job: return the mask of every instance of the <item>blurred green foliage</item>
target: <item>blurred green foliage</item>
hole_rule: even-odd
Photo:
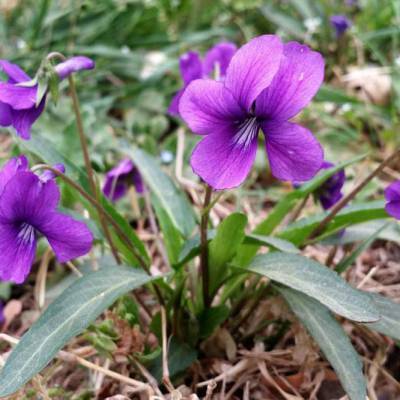
[[[324,145],[327,159],[334,161],[345,160],[370,149],[388,150],[400,142],[397,132],[399,126],[400,60],[400,3],[395,0],[332,1],[328,0],[128,0],[14,0],[0,2],[0,45],[1,57],[17,62],[33,76],[45,56],[52,51],[59,51],[67,56],[82,54],[95,58],[96,70],[77,75],[79,93],[83,109],[85,127],[90,140],[92,160],[97,172],[105,172],[122,157],[118,139],[122,137],[159,157],[164,149],[170,152],[166,166],[172,166],[176,152],[176,131],[181,121],[167,115],[166,111],[173,95],[181,86],[178,64],[179,56],[189,49],[198,51],[202,54],[211,46],[221,40],[231,40],[239,45],[256,35],[277,32],[285,41],[298,40],[323,53],[326,61],[326,82],[309,108],[300,117]],[[58,150],[76,164],[82,166],[82,159],[69,98],[64,93],[56,106],[50,103],[46,112],[34,126],[34,134],[50,140]],[[389,79],[389,86],[381,96],[384,100],[375,104],[364,102],[366,88],[356,86],[354,90],[345,89],[346,74],[354,70],[362,70],[372,65]],[[252,174],[248,182],[264,196],[264,189],[271,180],[267,173],[267,158],[263,155],[257,158],[258,175]],[[352,22],[352,28],[338,40],[328,18],[335,14],[345,14]],[[189,133],[186,137],[185,158],[186,162],[198,137]],[[183,166],[188,177],[192,173],[187,161]],[[272,189],[269,193],[272,199],[280,195]],[[363,83],[374,80],[367,77],[361,78]],[[63,83],[61,88],[66,90],[67,84]]]

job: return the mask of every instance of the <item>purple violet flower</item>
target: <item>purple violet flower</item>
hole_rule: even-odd
[[[386,212],[391,216],[399,220],[400,220],[400,180],[397,180],[390,184],[385,190],[384,194],[387,202],[385,208]]]
[[[179,115],[179,102],[186,87],[194,80],[208,77],[212,75],[217,67],[221,80],[225,77],[228,66],[233,56],[237,49],[236,45],[230,42],[221,42],[212,47],[206,54],[202,63],[198,52],[190,51],[181,56],[179,61],[180,65],[181,76],[183,81],[183,88],[178,91],[171,102],[168,111],[168,113],[175,116]]]
[[[336,37],[341,37],[346,31],[346,30],[350,28],[352,24],[350,20],[344,15],[334,15],[330,17],[330,22],[336,33]]]
[[[122,198],[126,193],[131,185],[135,185],[134,186],[138,194],[142,194],[144,190],[144,186],[142,178],[139,171],[131,160],[126,158],[121,161],[117,166],[112,169],[106,174],[106,178],[105,183],[103,188],[103,192],[106,197],[115,202]]]
[[[341,169],[326,180],[316,192],[317,197],[321,203],[322,207],[326,210],[330,208],[340,200],[343,196],[342,191],[345,181],[345,170]],[[334,164],[324,161],[320,169],[328,169],[333,168]]]
[[[0,126],[6,127],[13,126],[20,137],[26,140],[30,139],[30,135],[31,127],[43,112],[46,100],[45,95],[38,106],[36,106],[36,100],[38,85],[30,86],[23,86],[22,83],[33,81],[18,65],[13,64],[6,60],[0,60],[0,68],[8,77],[8,82],[0,82]],[[69,59],[55,66],[55,70],[61,80],[65,78],[74,72],[82,70],[93,69],[95,64],[91,59],[81,56],[77,56]]]
[[[264,35],[253,39],[236,52],[227,69],[224,82],[219,82],[209,79],[199,79],[190,83],[181,98],[179,108],[180,114],[193,132],[205,136],[196,146],[191,157],[191,165],[195,173],[216,190],[238,187],[246,178],[254,162],[258,145],[258,137],[260,128],[264,134],[267,152],[272,173],[277,179],[292,181],[305,181],[310,179],[320,170],[323,160],[323,148],[309,130],[299,125],[287,121],[296,115],[310,102],[322,83],[324,74],[324,60],[320,54],[296,42],[282,43],[277,35]]]
[[[65,262],[83,255],[89,252],[92,246],[93,238],[92,234],[85,224],[57,211],[57,207],[60,200],[60,191],[54,179],[44,181],[28,169],[28,160],[22,155],[7,162],[0,171],[0,254],[2,255],[0,263],[0,279],[6,281],[12,281],[16,283],[22,283],[28,274],[34,261],[38,237],[42,236],[46,237],[59,262]]]

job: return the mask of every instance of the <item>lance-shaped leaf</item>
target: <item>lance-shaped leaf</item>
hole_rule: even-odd
[[[145,152],[137,148],[132,148],[132,146],[122,142],[121,148],[133,161],[139,170],[151,191],[155,195],[175,226],[181,233],[184,236],[188,237],[192,232],[195,226],[195,219],[193,211],[187,199],[182,192],[178,190],[168,175],[163,172],[159,165],[153,157]]]
[[[126,267],[105,267],[97,271],[88,274],[78,280],[66,289],[47,309],[39,319],[24,336],[12,352],[0,374],[0,396],[7,396],[12,394],[43,369],[56,355],[59,350],[73,337],[79,334],[119,297],[123,294],[149,282],[153,279],[141,271]]]
[[[285,299],[293,311],[315,340],[334,369],[343,387],[351,400],[365,400],[366,396],[366,386],[365,379],[362,372],[362,364],[348,337],[342,327],[332,315],[327,308],[312,298],[290,288],[279,286],[278,289]]]
[[[363,322],[370,322],[379,320],[379,312],[375,304],[367,293],[363,292],[352,287],[335,272],[319,263],[304,256],[286,253],[272,253],[256,256],[247,269],[265,276],[272,280],[280,283],[302,292],[319,301],[336,313],[354,321]]]
[[[400,304],[396,303],[393,301],[379,294],[371,293],[372,298],[376,305],[380,313],[381,318],[378,321],[364,324],[367,328],[371,329],[397,340],[400,340]]]

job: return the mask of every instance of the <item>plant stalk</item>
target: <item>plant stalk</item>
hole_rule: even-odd
[[[84,158],[85,166],[87,174],[92,195],[93,195],[98,203],[100,202],[99,196],[96,185],[94,173],[91,163],[89,153],[88,146],[84,130],[80,108],[79,101],[75,84],[74,79],[71,74],[68,78],[70,90],[70,94],[72,99],[73,108],[75,115],[79,137],[82,150]],[[121,259],[116,248],[114,244],[110,233],[109,228],[105,220],[103,212],[98,209],[100,223],[103,229],[106,238],[110,246],[113,255],[117,263],[117,264],[121,264]]]
[[[204,307],[207,308],[209,307],[211,303],[209,287],[209,276],[208,253],[208,238],[207,231],[209,219],[209,214],[210,210],[209,206],[211,201],[212,189],[209,185],[207,185],[205,195],[203,207],[203,212],[201,216],[200,233],[201,244],[200,257],[200,264],[202,279],[203,299]]]

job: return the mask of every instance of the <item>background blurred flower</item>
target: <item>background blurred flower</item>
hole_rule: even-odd
[[[334,174],[322,184],[320,188],[316,191],[316,195],[321,203],[322,207],[326,210],[330,208],[340,200],[343,196],[342,191],[345,181],[345,171],[342,169]],[[335,165],[325,160],[322,165],[321,169],[329,169]]]
[[[105,183],[103,189],[104,195],[114,202],[117,201],[125,195],[131,185],[133,185],[139,194],[143,193],[144,189],[143,181],[140,174],[138,170],[130,159],[123,159],[117,166],[112,169],[107,173]]]
[[[385,209],[388,214],[395,218],[400,220],[400,180],[397,180],[391,184],[386,188],[384,193],[386,200],[386,204]]]
[[[297,124],[287,121],[296,115],[310,102],[322,83],[324,74],[324,61],[321,55],[296,42],[290,42],[284,45],[276,35],[265,35],[253,39],[237,51],[229,64],[224,82],[218,82],[208,79],[195,80],[187,87],[180,101],[180,114],[193,132],[205,136],[194,149],[191,159],[192,168],[204,181],[217,190],[235,187],[241,184],[248,174],[254,161],[257,149],[259,129],[263,131],[272,175],[281,180],[298,181],[310,180],[319,170],[323,161],[323,149],[309,130]]]
[[[346,30],[350,28],[352,24],[350,20],[344,15],[334,15],[330,17],[330,22],[332,26],[335,30],[336,36],[339,37],[343,35],[346,31]]]
[[[38,105],[36,104],[37,100],[38,84],[31,84],[32,80],[18,65],[13,64],[6,60],[0,60],[0,68],[8,77],[8,82],[0,82],[0,126],[6,127],[10,126],[14,127],[18,135],[24,139],[29,139],[30,135],[31,127],[43,112],[46,100],[46,96],[43,97]],[[64,79],[72,73],[77,71],[94,68],[94,63],[91,59],[81,56],[77,56],[67,60],[55,66],[55,70],[60,79]]]
[[[221,79],[226,75],[226,71],[233,56],[237,49],[235,44],[228,42],[221,42],[212,47],[205,55],[204,61],[201,60],[198,52],[190,51],[182,55],[179,60],[181,75],[183,82],[183,88],[178,91],[171,102],[168,111],[171,115],[179,115],[179,101],[186,87],[194,80],[210,76],[218,69],[218,73]]]
[[[60,192],[53,178],[45,182],[28,169],[27,157],[22,156],[12,159],[0,170],[0,253],[2,257],[0,265],[0,279],[22,284],[29,272],[35,257],[37,242],[40,235],[46,237],[59,262],[65,262],[83,255],[89,252],[92,246],[93,236],[85,224],[61,213],[56,210],[60,200]]]

